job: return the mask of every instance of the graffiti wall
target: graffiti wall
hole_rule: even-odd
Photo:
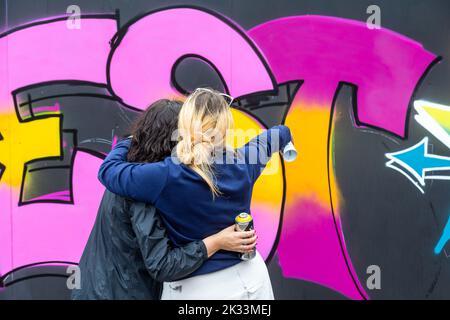
[[[76,1],[76,5],[46,1],[2,1],[0,9],[0,204],[0,298],[68,297],[66,266],[78,262],[95,219],[97,208],[104,190],[96,177],[101,161],[120,137],[126,134],[134,118],[152,102],[164,96],[181,98],[197,86],[210,86],[234,96],[233,111],[236,127],[256,132],[280,123],[290,126],[299,155],[297,162],[286,163],[277,155],[256,184],[251,209],[260,238],[258,248],[268,264],[277,299],[314,299],[450,298],[450,218],[450,64],[450,26],[448,1],[380,1],[375,8],[367,1],[233,1],[177,1],[171,4],[159,1]],[[368,24],[374,9],[380,24]]]

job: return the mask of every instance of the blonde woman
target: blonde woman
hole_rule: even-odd
[[[127,153],[130,146],[130,140],[120,141],[107,157],[101,166],[98,177],[107,189],[117,194],[137,200],[150,203],[159,209],[171,240],[178,246],[207,237],[232,224],[236,215],[242,212],[250,212],[250,207],[253,185],[273,153],[285,147],[291,140],[290,130],[285,126],[276,126],[263,133],[238,150],[232,151],[226,147],[226,134],[232,127],[233,122],[229,106],[223,94],[209,89],[198,89],[186,99],[179,114],[178,127],[180,138],[173,156],[161,162],[144,164],[127,162]],[[272,287],[266,266],[258,252],[253,260],[242,261],[238,253],[221,250],[212,256],[198,269],[188,277],[177,281],[164,283],[162,299],[273,299]]]

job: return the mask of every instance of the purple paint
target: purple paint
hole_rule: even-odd
[[[82,151],[78,151],[75,158],[73,168],[73,183],[74,205],[47,203],[36,203],[19,207],[14,207],[12,211],[13,215],[13,250],[14,258],[12,262],[13,268],[32,263],[43,261],[59,261],[78,262],[88,238],[94,222],[99,204],[104,191],[104,188],[97,179],[97,174],[102,160]],[[2,272],[9,271],[2,264]]]
[[[435,57],[418,43],[387,30],[369,30],[363,23],[331,17],[306,16],[286,18],[270,21],[254,28],[249,33],[267,59],[278,83],[294,80],[305,80],[295,100],[297,105],[312,105],[330,109],[339,81],[349,82],[358,86],[358,114],[360,122],[404,136],[407,110],[415,85]],[[151,102],[164,96],[180,95],[172,86],[170,76],[174,62],[185,54],[196,54],[212,62],[221,74],[232,96],[238,96],[273,89],[272,80],[262,60],[240,28],[202,11],[193,9],[171,9],[152,14],[139,20],[131,26],[112,56],[109,75],[112,89],[125,103],[143,109]],[[73,170],[73,182],[74,205],[39,203],[18,207],[19,191],[0,182],[0,274],[22,265],[39,261],[54,260],[78,261],[90,232],[103,191],[96,174],[101,160],[89,154],[77,151]],[[116,21],[107,19],[84,19],[81,29],[74,31],[66,28],[66,21],[58,21],[22,29],[0,39],[0,112],[13,113],[14,109],[11,92],[24,86],[55,80],[81,80],[107,84],[107,58],[110,52],[109,42],[116,31]],[[303,199],[298,202],[287,203],[284,223],[278,251],[283,274],[321,284],[355,299],[361,298],[359,283],[346,250],[339,219],[335,227],[330,207],[319,206],[316,201]],[[263,251],[268,252],[275,236],[272,231],[262,244]],[[255,217],[255,222],[264,228],[277,221]],[[69,195],[64,192],[43,196],[64,199]],[[288,188],[295,188],[295,182],[287,172]],[[42,107],[39,112],[56,111]],[[340,249],[339,240],[344,244],[343,253]],[[349,263],[350,270],[345,267],[345,258]],[[118,142],[115,136],[112,145]]]
[[[127,104],[144,109],[152,102],[165,96],[176,96],[180,94],[171,86],[171,71],[176,61],[181,57],[187,54],[195,54],[207,59],[218,69],[229,89],[230,94],[235,97],[255,92],[273,89],[272,81],[263,63],[248,42],[231,26],[218,18],[200,10],[183,8],[162,11],[146,16],[135,23],[130,27],[113,55],[110,69],[111,85],[115,93]]]
[[[418,81],[437,56],[425,50],[419,43],[386,29],[369,30],[364,23],[339,18],[318,16],[297,16],[270,21],[251,29],[249,33],[267,57],[278,83],[294,80],[304,80],[305,84],[299,91],[307,91],[305,103],[316,103],[330,105],[339,82],[348,82],[358,86],[357,107],[359,119],[362,123],[380,128],[404,137],[407,111],[412,94]]]
[[[100,159],[78,152],[75,161],[73,180],[75,205],[47,203],[38,203],[19,207],[19,190],[8,186],[0,181],[0,275],[22,265],[39,261],[53,260],[78,261],[92,226],[101,196],[102,189],[96,178]],[[57,80],[81,80],[106,84],[106,63],[110,48],[109,42],[118,29],[114,19],[99,19],[89,18],[83,20],[83,28],[74,31],[67,28],[65,20],[28,27],[0,38],[0,112],[10,114],[15,112],[11,92],[24,86]],[[60,135],[59,131],[53,134]]]
[[[361,299],[359,292],[355,289],[355,285],[349,273],[340,249],[338,236],[333,223],[333,218],[328,209],[321,206],[314,201],[303,200],[289,206],[288,210],[301,214],[300,220],[297,215],[286,215],[283,224],[283,235],[278,247],[278,255],[283,274],[286,277],[301,279],[323,285],[341,293],[352,299]]]
[[[68,190],[63,190],[65,191],[61,191],[47,194],[37,197],[27,200],[29,201],[39,201],[54,200],[69,201],[71,200],[70,191]]]
[[[118,141],[118,137],[116,136],[114,136],[112,142],[111,148],[114,148]]]
[[[60,107],[59,103],[55,103],[55,105],[53,106],[42,106],[33,108],[33,111],[35,114],[45,112],[51,112],[56,113],[60,112]]]
[[[335,94],[340,82],[348,82],[358,86],[357,103],[358,118],[364,124],[377,127],[404,137],[408,106],[416,84],[435,58],[433,54],[427,51],[418,43],[386,29],[370,30],[363,23],[338,18],[315,16],[301,16],[284,18],[267,22],[250,30],[249,34],[263,52],[276,78],[278,83],[299,80],[305,80],[297,93],[290,111],[297,108],[322,108],[330,113]],[[322,204],[312,196],[311,200],[305,198],[290,200],[286,203],[285,219],[278,249],[282,271],[288,276],[304,279],[321,284],[334,289],[353,299],[360,299],[366,297],[349,258],[337,213],[334,222],[331,204]],[[296,190],[295,172],[291,172],[288,166],[286,173],[288,190]],[[327,182],[328,178],[326,170],[317,173],[317,178]],[[300,134],[294,130],[294,137]]]

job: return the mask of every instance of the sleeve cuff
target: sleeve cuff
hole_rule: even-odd
[[[208,255],[206,246],[203,241],[197,241],[197,253],[202,257],[204,261],[208,259]]]

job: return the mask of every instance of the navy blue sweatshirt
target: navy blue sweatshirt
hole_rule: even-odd
[[[210,189],[204,180],[188,166],[179,163],[170,156],[161,162],[151,163],[128,163],[126,159],[130,144],[130,139],[120,141],[105,159],[99,170],[98,178],[105,187],[113,193],[139,201],[150,203],[160,210],[161,216],[171,239],[178,247],[190,242],[203,239],[233,224],[236,216],[242,212],[250,212],[250,206],[253,186],[262,171],[273,153],[282,150],[291,140],[291,135],[288,127],[281,125],[272,128],[264,132],[236,151],[234,155],[235,159],[234,163],[214,163],[213,168],[217,186],[222,195],[214,197]],[[191,276],[209,273],[227,268],[241,261],[238,253],[221,250],[212,256],[199,268]]]

